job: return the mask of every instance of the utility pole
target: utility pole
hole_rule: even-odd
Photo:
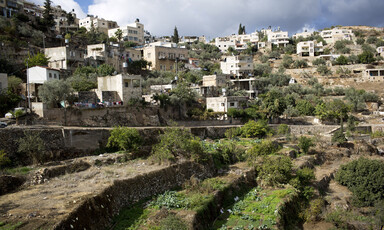
[[[29,60],[30,56],[29,43],[28,44],[28,52],[27,67],[27,93],[28,103],[28,107],[31,113],[31,110],[32,112],[30,97],[30,90],[29,75]]]

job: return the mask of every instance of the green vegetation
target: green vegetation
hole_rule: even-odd
[[[322,75],[323,76],[331,75],[332,73],[332,71],[325,65],[319,65],[316,70],[316,71]]]
[[[298,146],[304,154],[308,154],[310,147],[312,147],[316,145],[313,143],[313,139],[305,136],[300,136],[299,140],[297,141],[299,141]]]
[[[174,32],[174,33],[172,37],[172,42],[178,44],[179,42],[179,38],[180,40],[177,27],[175,25]]]
[[[315,59],[312,63],[312,64],[317,66],[320,65],[326,65],[326,61],[325,60],[321,58],[319,58]]]
[[[46,57],[45,54],[41,53],[37,53],[37,54],[31,57],[29,57],[26,61],[25,59],[25,63],[26,67],[28,65],[29,68],[36,66],[48,66],[49,58]]]
[[[292,163],[289,157],[281,155],[269,155],[271,156],[266,156],[260,159],[260,163],[256,165],[258,173],[258,178],[262,180],[267,185],[275,186],[276,185],[284,184],[288,183],[291,178]]]
[[[33,164],[43,163],[46,159],[45,147],[43,139],[40,136],[41,132],[28,131],[24,131],[24,137],[19,139],[17,142],[18,142],[18,152],[27,154],[28,158],[32,160]]]
[[[48,81],[39,88],[38,94],[44,103],[46,103],[49,105],[57,107],[61,101],[66,101],[71,98],[73,91],[72,87],[70,85],[67,81],[54,79],[55,80]]]
[[[374,203],[384,199],[384,195],[382,192],[384,188],[384,162],[376,160],[371,160],[364,158],[360,158],[357,160],[355,160],[347,164],[341,166],[336,174],[335,179],[341,184],[348,187],[348,189],[352,191],[353,195],[353,201],[356,205],[363,206],[370,206],[374,205]]]
[[[271,131],[266,121],[260,120],[256,122],[257,121],[250,120],[252,121],[249,121],[241,128],[242,136],[248,138],[254,138],[254,137],[258,138],[262,138],[268,135]]]
[[[0,150],[0,171],[4,169],[6,167],[11,163],[10,159],[7,156],[7,155],[4,150]]]
[[[274,190],[256,188],[247,193],[244,197],[239,199],[236,203],[224,211],[222,215],[218,217],[212,229],[272,229],[276,228],[277,221],[281,216],[281,208],[280,206],[282,202],[295,194],[295,190],[293,188],[289,188]]]
[[[207,160],[207,156],[205,151],[199,138],[192,135],[188,130],[179,128],[168,128],[164,130],[164,134],[159,135],[159,143],[155,144],[152,150],[151,159],[157,162],[162,163],[170,161],[173,162],[180,158],[190,159],[198,161],[202,161]]]
[[[114,147],[124,151],[137,151],[140,147],[143,141],[141,136],[138,130],[134,128],[120,127],[115,127],[114,129],[110,131],[110,136],[108,139],[107,147]]]
[[[0,230],[12,230],[19,229],[19,226],[20,228],[23,224],[24,223],[20,222],[14,224],[10,223],[8,224],[1,222],[0,223]]]
[[[369,225],[371,229],[375,229],[374,226],[375,221],[373,217],[365,216],[355,211],[349,210],[337,209],[327,214],[325,220],[334,224],[337,228],[338,229],[350,229],[350,224],[348,223],[355,222],[362,222],[368,224],[367,228]]]

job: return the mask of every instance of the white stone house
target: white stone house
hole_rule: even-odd
[[[292,37],[293,39],[297,39],[301,37],[303,38],[307,38],[313,35],[313,32],[304,31],[304,32],[294,34]]]
[[[370,81],[380,81],[380,82],[384,81],[384,69],[366,69],[365,71],[364,69],[363,76],[364,78]]]
[[[99,31],[100,32],[107,34],[109,29],[117,28],[118,27],[117,22],[97,17],[99,16],[87,15],[88,16],[84,18],[79,20],[79,27],[84,27],[89,31],[90,31],[92,27]]]
[[[129,24],[125,26],[122,26],[118,28],[110,29],[108,31],[108,35],[109,37],[113,37],[117,36],[115,34],[118,29],[120,29],[122,32],[123,40],[133,42],[139,45],[141,45],[145,43],[144,36],[145,32],[144,31],[144,26],[142,23],[141,24],[137,18],[136,21],[133,23]]]
[[[233,37],[219,37],[215,39],[215,46],[217,46],[220,50],[221,52],[225,52],[227,51],[229,47],[236,48],[236,39]]]
[[[253,60],[251,56],[226,56],[223,61],[220,62],[220,67],[222,71],[223,74],[227,74],[239,76],[245,76],[251,74],[253,69]]]
[[[35,66],[36,67],[32,67],[27,70],[28,72],[29,83],[34,84],[44,84],[44,82],[52,80],[59,80],[60,78],[60,72],[59,70],[47,67]]]
[[[310,56],[312,57],[317,55],[321,55],[324,51],[322,42],[310,41],[306,41],[302,42],[299,42],[297,45],[297,54],[301,56]]]
[[[119,74],[114,76],[98,77],[98,89],[95,91],[100,101],[105,102],[121,102],[127,103],[131,99],[141,99],[142,93],[142,87],[141,89],[142,81],[142,77],[139,75],[133,75]]]
[[[274,31],[270,28],[268,29],[260,31],[265,34],[267,36],[268,40],[268,42],[277,46],[278,47],[286,47],[287,44],[289,44],[289,36],[288,31],[281,31],[279,27],[276,31]]]
[[[322,30],[320,34],[326,42],[326,43],[330,44],[331,43],[335,43],[336,41],[347,40],[352,41],[354,36],[352,30],[348,29],[336,28],[334,28],[330,30]]]
[[[73,47],[61,46],[63,47],[46,48],[45,50],[45,54],[49,59],[48,67],[58,69],[63,69],[73,71],[78,67],[83,66],[84,64],[85,56],[86,58],[85,50]]]
[[[248,99],[247,97],[227,96],[221,97],[207,97],[206,100],[207,109],[211,109],[215,112],[223,112],[227,113],[229,108],[236,108],[234,109],[243,108],[247,103]]]

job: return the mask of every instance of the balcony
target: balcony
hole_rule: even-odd
[[[158,56],[158,59],[161,60],[165,60],[166,58],[166,56],[165,55],[162,55]]]

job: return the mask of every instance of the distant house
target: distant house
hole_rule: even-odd
[[[306,41],[302,42],[299,42],[297,45],[297,54],[301,56],[309,56],[313,57],[314,56],[321,55],[324,51],[322,42],[310,41]]]
[[[234,84],[233,85],[232,88],[237,91],[246,91],[248,95],[248,97],[253,98],[257,97],[258,93],[258,91],[256,85],[257,85],[256,83],[260,80],[252,77],[251,78],[241,79],[235,79],[230,81]]]
[[[349,29],[338,28],[334,28],[330,30],[325,30],[321,31],[320,35],[328,44],[333,43],[334,43],[337,41],[345,40],[352,41],[354,36],[353,32]]]
[[[8,77],[6,73],[0,73],[0,93],[5,89],[8,87]]]
[[[239,76],[246,76],[251,73],[252,73],[253,67],[253,61],[251,56],[226,56],[222,62],[220,62],[220,67],[222,71],[223,74],[227,74]]]
[[[116,37],[116,32],[120,29],[122,32],[122,37],[124,41],[129,41],[135,43],[139,45],[143,45],[145,41],[144,40],[144,33],[145,35],[144,29],[144,25],[140,22],[138,18],[134,23],[129,24],[125,26],[122,26],[118,28],[109,29],[108,32],[108,36],[111,37]]]
[[[301,37],[302,38],[307,38],[313,35],[313,32],[303,31],[305,32],[297,33],[291,37],[294,39],[297,39]]]
[[[384,81],[384,69],[366,69],[365,71],[364,69],[363,75],[367,80],[374,81]]]
[[[171,71],[176,72],[176,63],[183,63],[181,62],[187,63],[188,59],[188,50],[183,47],[179,47],[176,43],[160,42],[154,42],[156,43],[151,43],[147,45],[143,48],[143,58],[147,61],[152,63],[149,70]]]
[[[84,65],[85,55],[85,50],[74,47],[61,46],[63,47],[46,48],[45,50],[45,54],[49,59],[49,61],[48,66],[52,68],[69,70],[73,72],[76,68]]]
[[[287,31],[281,31],[280,28],[274,31],[270,28],[266,29],[261,30],[262,33],[267,36],[268,40],[268,42],[277,46],[278,47],[285,47],[288,43],[289,45],[289,36]]]
[[[28,73],[29,83],[36,84],[44,84],[44,82],[56,79],[59,80],[60,78],[60,72],[59,70],[47,67],[36,66],[28,69]]]
[[[229,96],[228,97],[224,96],[225,97],[207,97],[206,100],[207,109],[211,109],[215,112],[228,112],[228,109],[233,108],[237,109],[246,106],[248,99],[247,97]]]
[[[113,103],[114,102],[122,102],[127,103],[131,99],[141,99],[142,93],[142,87],[141,89],[142,81],[142,77],[139,75],[133,75],[119,74],[114,76],[98,77],[98,89],[95,91],[100,101]]]
[[[97,15],[96,17],[92,15],[86,15],[88,16],[84,18],[79,20],[79,27],[84,27],[89,31],[93,28],[100,32],[105,33],[103,34],[108,34],[108,30],[111,29],[116,28],[118,27],[117,22],[103,19],[104,18],[99,18]]]

